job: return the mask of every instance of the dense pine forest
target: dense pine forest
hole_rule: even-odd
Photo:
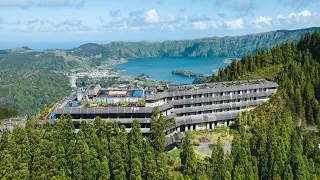
[[[258,74],[254,72],[268,73],[269,77],[277,81],[279,85],[279,90],[268,102],[259,106],[246,114],[239,116],[233,128],[237,129],[238,133],[232,143],[232,148],[231,155],[224,156],[216,156],[211,159],[220,158],[219,163],[224,160],[224,166],[222,174],[219,179],[229,178],[236,179],[319,179],[320,175],[320,137],[319,133],[320,121],[320,107],[319,103],[320,95],[320,34],[318,30],[312,34],[308,33],[302,37],[298,44],[287,42],[283,46],[278,46],[269,50],[258,50],[255,55],[246,55],[239,61],[234,61],[229,67],[219,70],[218,74],[212,77],[212,81],[232,80],[236,80],[249,77]],[[318,130],[313,126],[318,125]],[[228,161],[231,156],[231,163]]]
[[[181,163],[177,169],[171,169],[165,156],[165,138],[163,130],[167,124],[163,116],[155,108],[151,121],[151,135],[145,139],[141,134],[139,121],[134,121],[131,132],[127,133],[124,126],[120,126],[115,122],[106,122],[97,117],[92,125],[82,121],[78,134],[74,132],[75,128],[69,116],[63,117],[52,125],[48,124],[39,124],[30,116],[27,121],[26,127],[16,127],[11,134],[4,132],[0,141],[0,179],[110,179],[114,180],[131,179],[196,179],[200,180],[211,179],[224,180],[233,179],[237,180],[256,179],[320,179],[320,143],[319,128],[314,128],[320,125],[320,107],[319,103],[320,95],[320,34],[317,30],[312,34],[308,33],[302,37],[299,43],[289,42],[268,50],[257,50],[256,55],[246,55],[239,61],[234,61],[228,68],[220,69],[217,75],[212,75],[212,81],[236,80],[248,78],[266,74],[268,78],[275,80],[279,85],[279,90],[265,103],[248,112],[241,114],[231,128],[234,129],[234,138],[231,149],[231,153],[225,154],[220,140],[213,146],[211,158],[202,158],[197,156],[192,146],[190,138],[191,133],[187,131],[180,147],[181,151],[180,155]]]

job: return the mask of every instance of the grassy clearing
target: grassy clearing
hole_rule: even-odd
[[[230,131],[229,127],[225,126],[222,126],[218,127],[214,127],[216,128],[212,131],[206,130],[195,131],[191,131],[192,136],[191,137],[191,141],[193,145],[195,152],[196,153],[198,157],[203,159],[207,157],[210,157],[211,152],[211,148],[209,147],[209,143],[212,144],[210,143],[216,144],[219,137],[223,145],[224,144],[229,144],[231,143],[233,139],[233,135],[229,133],[231,132]],[[210,142],[209,142],[207,147],[210,149],[209,151],[210,153],[209,153],[206,151],[204,152],[200,150],[200,146],[197,145],[200,143],[201,138],[207,138]]]
[[[211,143],[216,143],[219,137],[220,137],[220,139],[223,144],[226,143],[231,143],[233,139],[233,137],[229,132],[229,128],[224,126],[220,126],[222,127],[214,127],[216,128],[212,131],[205,130],[195,131],[192,132],[192,138],[191,140],[193,144],[199,142],[199,139],[204,137],[209,139]]]
[[[166,152],[167,157],[169,157],[171,159],[176,159],[180,157],[180,154],[182,150],[180,148],[176,148],[170,151]]]
[[[275,79],[278,75],[282,67],[282,65],[272,65],[274,66],[266,67],[264,68],[255,72],[250,73],[244,77],[250,79],[259,78],[263,78],[272,80],[276,80]]]

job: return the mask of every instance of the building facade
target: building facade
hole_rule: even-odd
[[[154,107],[158,107],[165,117],[166,120],[170,120],[175,119],[175,124],[165,129],[165,131],[168,136],[178,132],[183,132],[189,130],[214,129],[216,126],[229,125],[236,119],[239,113],[256,106],[266,101],[277,90],[278,84],[262,79],[256,79],[258,80],[238,81],[188,85],[159,87],[154,89],[148,88],[141,90],[116,90],[102,89],[100,85],[92,86],[83,93],[80,97],[86,97],[81,101],[92,101],[98,104],[102,103],[103,101],[108,102],[108,106],[103,107],[98,105],[93,107],[86,107],[85,105],[73,106],[74,102],[69,106],[72,97],[64,101],[53,110],[54,118],[51,120],[59,119],[61,115],[71,115],[77,128],[81,121],[93,122],[93,119],[98,116],[107,121],[117,121],[121,124],[125,125],[128,131],[130,131],[133,119],[138,119],[141,125],[141,130],[143,134],[150,134],[150,118]],[[132,99],[125,107],[118,104],[122,101],[129,101]],[[134,104],[143,99],[145,102],[143,106]]]

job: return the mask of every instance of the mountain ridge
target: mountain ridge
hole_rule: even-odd
[[[240,57],[248,53],[255,53],[256,49],[268,49],[277,45],[281,45],[287,41],[299,41],[301,36],[306,33],[315,31],[316,29],[320,30],[320,27],[311,27],[309,28],[290,30],[279,30],[260,33],[242,35],[238,36],[209,37],[187,40],[168,40],[161,42],[148,42],[144,41],[134,42],[116,41],[105,44],[88,43],[66,51],[70,54],[77,56],[88,57],[95,59],[115,59],[124,58],[128,59],[133,58],[158,57],[166,56],[177,57]]]
[[[241,35],[231,36],[211,36],[199,38],[190,39],[174,40],[170,40],[158,41],[150,42],[146,40],[136,41],[113,41],[109,43],[103,44],[105,43],[85,43],[75,48],[88,44],[101,45],[108,45],[108,44],[117,42],[124,43],[150,43],[148,44],[157,43],[161,43],[159,44],[169,41],[189,41],[198,40],[215,39],[219,39],[232,37],[236,37],[253,36],[257,35],[256,36],[269,33],[282,32],[294,32],[303,30],[308,31],[313,31],[317,29],[318,29],[319,31],[320,27],[307,27],[309,28],[293,29],[283,29],[268,31],[264,32],[250,33]],[[74,49],[73,47],[72,49]]]

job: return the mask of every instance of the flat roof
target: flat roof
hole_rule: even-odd
[[[278,87],[278,84],[274,82],[267,81],[262,79],[262,80],[237,81],[231,81],[215,83],[197,84],[196,83],[192,89],[188,86],[173,86],[173,88],[168,87],[168,91],[164,89],[164,91],[149,95],[146,95],[146,100],[158,100],[162,98],[169,97],[179,96],[192,95],[202,94],[209,93],[224,92],[242,90],[253,89]]]
[[[161,90],[167,91],[169,92],[179,90],[188,90],[195,89],[193,90],[199,89],[203,89],[217,87],[225,87],[245,85],[260,84],[268,82],[270,82],[265,79],[252,79],[248,80],[230,81],[216,82],[210,83],[194,84],[176,85],[170,85],[167,87],[161,88]]]
[[[129,113],[138,113],[145,114],[152,113],[153,107],[123,107],[119,106],[119,107],[79,107],[59,108],[57,108],[51,113],[56,114],[102,114],[110,114]],[[161,110],[164,110],[171,109],[173,106],[170,104],[166,104],[159,106],[160,111]]]

